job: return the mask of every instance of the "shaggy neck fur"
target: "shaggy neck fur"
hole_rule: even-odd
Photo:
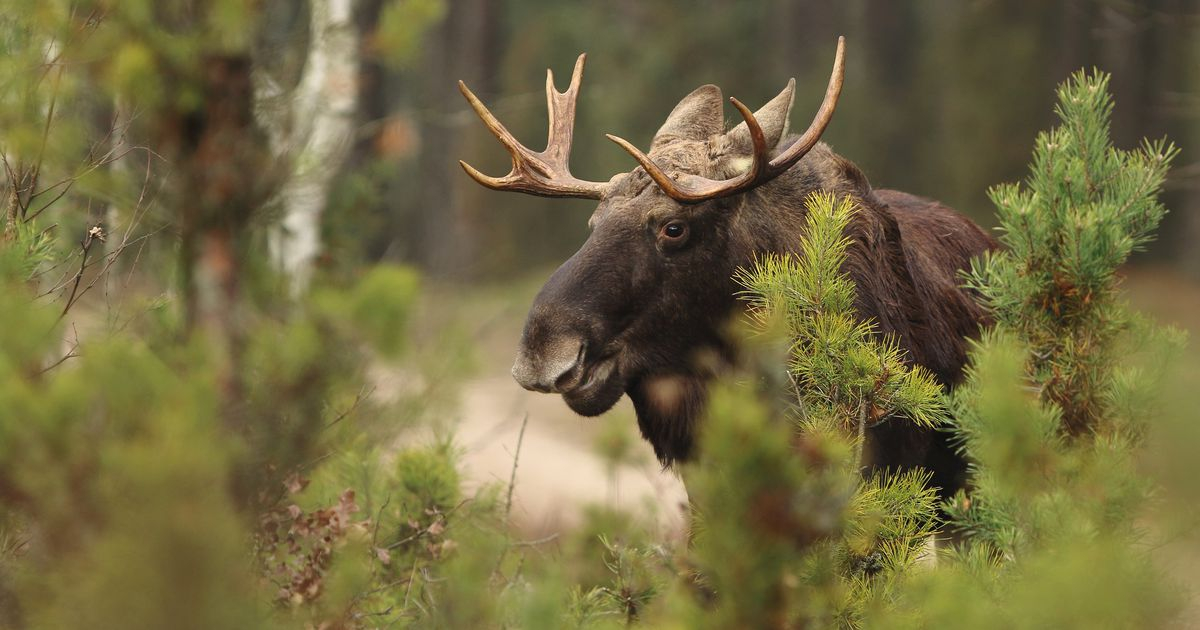
[[[934,201],[895,191],[872,190],[864,174],[852,163],[820,144],[792,169],[763,187],[731,199],[730,260],[743,268],[765,254],[796,254],[805,221],[804,199],[813,191],[827,191],[854,198],[859,208],[846,232],[851,240],[843,270],[856,283],[858,315],[875,320],[879,334],[894,335],[911,360],[930,369],[944,386],[954,386],[961,378],[968,338],[976,336],[986,320],[985,312],[959,284],[958,272],[968,266],[970,259],[997,244],[971,221]],[[698,419],[702,413],[711,370],[691,374],[653,375],[632,384],[628,392],[636,408],[640,428],[665,466],[692,456]],[[874,467],[923,466],[935,471],[934,483],[948,493],[961,486],[964,466],[939,435],[899,421],[883,423],[869,433],[866,451]],[[658,387],[669,387],[684,400],[668,406],[656,405]],[[724,315],[733,317],[740,307],[731,290]],[[732,357],[732,348],[720,348],[719,355]]]

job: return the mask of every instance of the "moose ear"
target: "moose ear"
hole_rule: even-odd
[[[670,140],[681,139],[703,141],[724,131],[724,123],[722,93],[719,87],[710,84],[702,86],[683,98],[674,108],[663,125],[657,132],[652,143],[652,149]]]
[[[774,148],[787,133],[789,118],[794,100],[795,86],[794,77],[788,83],[784,90],[755,113],[755,117],[762,129],[768,146]],[[742,122],[727,133],[726,137],[730,145],[749,152],[752,142],[747,124]]]

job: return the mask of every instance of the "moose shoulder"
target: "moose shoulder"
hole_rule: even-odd
[[[546,150],[537,153],[520,144],[460,81],[460,88],[480,117],[512,155],[513,169],[506,177],[491,178],[462,163],[468,174],[487,187],[539,195],[591,198],[600,201],[589,222],[592,232],[581,248],[552,275],[533,302],[512,374],[526,389],[560,394],[573,410],[587,416],[604,413],[626,393],[634,403],[640,428],[664,465],[689,458],[706,397],[706,385],[737,352],[723,333],[726,322],[740,310],[733,274],[766,254],[793,254],[799,245],[805,220],[804,198],[818,190],[854,198],[859,209],[848,230],[851,241],[844,269],[857,284],[859,316],[875,320],[881,333],[895,335],[911,360],[928,368],[948,387],[958,383],[966,358],[966,338],[976,335],[986,315],[958,282],[957,275],[973,257],[997,245],[977,225],[937,202],[896,191],[872,189],[860,169],[818,141],[835,109],[843,77],[844,41],[839,42],[833,73],[824,100],[808,130],[795,137],[786,129],[794,98],[794,81],[756,113],[730,98],[745,121],[727,131],[720,88],[708,84],[681,100],[655,135],[648,155],[611,135],[641,166],[602,183],[576,179],[568,169],[575,106],[585,57],[579,56],[568,91],[558,93],[548,73],[549,141]],[[962,485],[964,463],[945,442],[945,435],[903,422],[883,422],[867,434],[868,460],[873,467],[924,467],[933,472],[933,483],[948,494]]]

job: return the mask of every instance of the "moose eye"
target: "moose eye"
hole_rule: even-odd
[[[665,240],[675,242],[680,241],[686,237],[688,232],[687,224],[682,221],[677,220],[666,223],[660,230],[661,235]]]

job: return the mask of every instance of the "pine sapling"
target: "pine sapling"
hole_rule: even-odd
[[[1001,221],[1001,241],[1007,249],[980,260],[967,276],[967,284],[980,293],[995,315],[999,328],[1010,330],[1030,346],[1030,374],[1041,388],[1042,399],[1055,404],[1061,411],[1066,431],[1076,435],[1099,428],[1106,411],[1105,393],[1114,377],[1114,339],[1128,328],[1129,316],[1118,301],[1117,269],[1131,253],[1145,246],[1166,210],[1156,199],[1177,148],[1165,141],[1145,142],[1138,150],[1126,151],[1112,147],[1109,130],[1112,107],[1107,74],[1079,72],[1058,89],[1060,126],[1038,135],[1029,176],[1024,184],[1005,184],[989,191]]]

